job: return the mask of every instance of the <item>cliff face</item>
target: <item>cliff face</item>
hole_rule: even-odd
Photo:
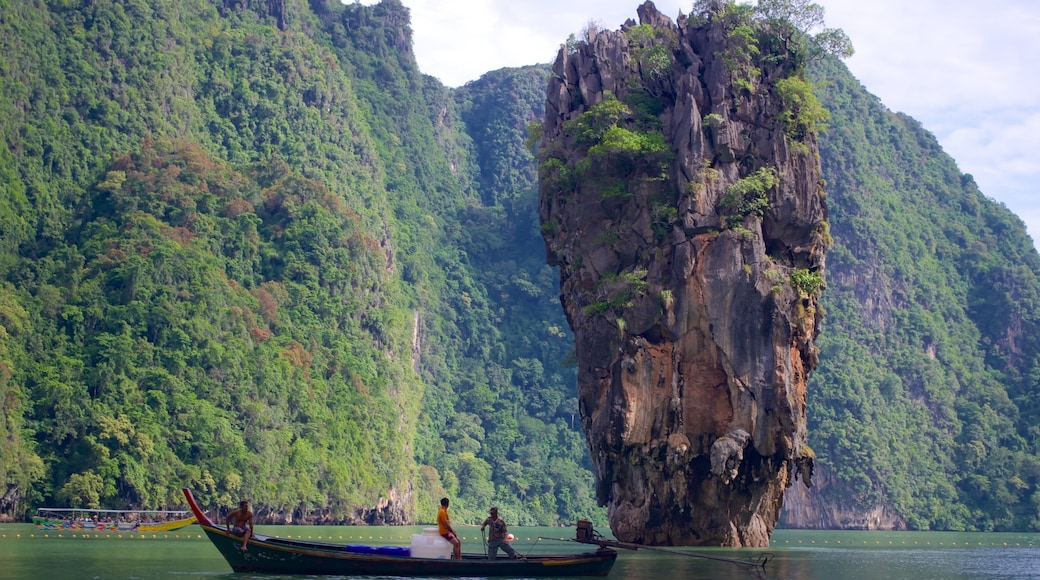
[[[783,512],[779,523],[782,527],[789,528],[832,530],[836,529],[849,530],[904,530],[908,528],[906,521],[893,506],[887,503],[878,503],[871,505],[849,505],[853,502],[836,500],[832,497],[827,497],[827,488],[834,488],[834,478],[825,467],[818,466],[814,473],[814,487],[810,489],[800,486],[794,486],[785,494]]]
[[[806,443],[806,381],[817,361],[814,343],[821,315],[817,307],[827,236],[815,135],[791,120],[799,105],[778,88],[797,66],[781,41],[765,47],[772,35],[760,29],[749,37],[740,14],[725,13],[673,23],[648,2],[638,8],[640,26],[630,21],[618,31],[590,31],[586,41],[559,51],[548,88],[540,161],[540,214],[549,262],[560,269],[562,304],[575,335],[580,411],[596,474],[598,501],[608,506],[611,528],[619,540],[660,545],[766,546],[779,515],[785,490],[798,475],[810,486],[814,458]]]

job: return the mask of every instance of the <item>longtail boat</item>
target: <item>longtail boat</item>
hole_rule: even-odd
[[[594,551],[570,555],[529,555],[522,559],[489,558],[484,554],[463,554],[462,560],[428,557],[414,557],[410,547],[345,545],[283,538],[257,534],[249,538],[246,551],[241,551],[242,537],[234,535],[213,522],[198,505],[190,489],[182,488],[188,503],[203,530],[235,572],[244,573],[300,574],[317,575],[425,577],[443,576],[460,577],[539,577],[607,576],[618,556],[615,550],[602,547]]]
[[[156,532],[177,530],[195,522],[197,518],[186,511],[156,510],[115,510],[68,508],[39,508],[32,519],[37,528],[46,530],[92,532]]]

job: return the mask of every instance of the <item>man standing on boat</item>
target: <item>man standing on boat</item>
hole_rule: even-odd
[[[243,541],[239,549],[246,552],[248,539],[253,535],[253,513],[249,511],[248,501],[241,501],[238,509],[228,514],[226,522],[227,530],[233,534],[243,536]]]
[[[500,546],[512,559],[520,559],[519,555],[510,545],[507,541],[507,527],[505,521],[498,516],[498,507],[491,507],[489,511],[489,517],[481,524],[481,531],[483,532],[486,526],[490,528],[488,536],[487,549],[487,554],[489,559],[495,559],[497,556],[497,552]]]
[[[453,545],[453,559],[461,560],[461,541],[451,525],[448,511],[449,502],[448,498],[442,498],[440,501],[441,506],[437,515],[438,533]]]

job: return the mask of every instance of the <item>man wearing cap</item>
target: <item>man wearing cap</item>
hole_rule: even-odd
[[[487,549],[488,547],[488,559],[495,559],[497,556],[497,552],[500,546],[507,553],[510,558],[517,559],[522,558],[509,544],[506,540],[507,532],[507,527],[505,521],[499,518],[497,507],[491,507],[489,511],[489,517],[481,524],[481,531],[483,532],[486,526],[490,528],[488,536]]]

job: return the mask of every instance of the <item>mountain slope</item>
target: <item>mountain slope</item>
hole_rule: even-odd
[[[157,507],[178,504],[176,487],[190,484],[221,504],[245,493],[276,519],[292,519],[319,507],[334,518],[401,520],[414,506],[398,500],[385,513],[369,512],[386,495],[409,495],[415,464],[406,451],[414,438],[421,384],[411,367],[408,309],[386,252],[389,208],[376,146],[351,85],[328,48],[315,44],[301,31],[310,12],[292,11],[297,27],[283,32],[265,11],[232,10],[218,3],[92,3],[86,6],[39,2],[4,8],[8,59],[3,80],[9,189],[26,192],[18,215],[36,235],[24,236],[25,227],[3,228],[5,247],[18,250],[4,273],[11,301],[23,306],[26,323],[4,341],[12,359],[7,408],[24,413],[12,423],[17,463],[5,467],[8,487],[4,509],[36,502]]]
[[[528,124],[543,102],[541,71],[501,75],[510,92],[494,89],[495,75],[454,94],[417,69],[411,47],[408,10],[393,0],[371,7],[316,1],[196,2],[0,2],[2,51],[0,172],[0,391],[5,408],[0,427],[0,467],[5,483],[0,512],[19,515],[32,504],[155,507],[179,504],[177,488],[188,484],[215,507],[248,496],[266,521],[392,522],[429,520],[441,495],[452,495],[457,519],[476,518],[495,502],[514,523],[547,523],[596,514],[580,427],[574,422],[573,372],[560,364],[569,348],[535,226],[533,166],[519,161]],[[515,144],[508,155],[481,170],[476,161],[494,140]]]

